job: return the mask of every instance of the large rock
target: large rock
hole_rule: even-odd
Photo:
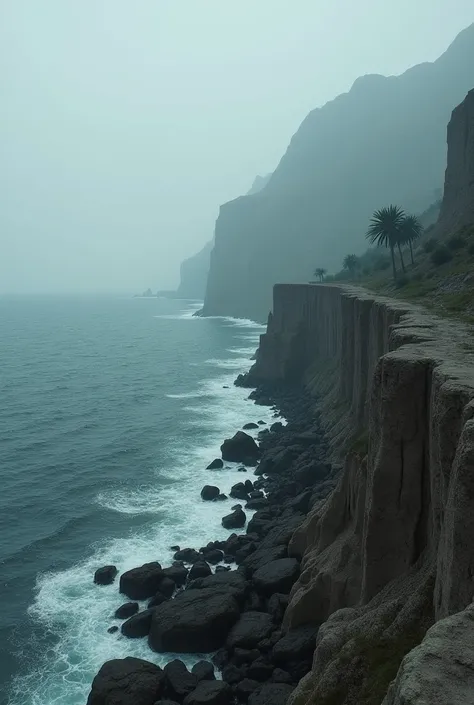
[[[195,689],[198,683],[197,676],[189,672],[184,663],[180,659],[175,659],[167,664],[164,668],[164,672],[166,680],[166,693],[172,698],[180,702],[190,693]]]
[[[198,681],[207,680],[215,680],[214,665],[208,661],[202,660],[193,665],[191,671],[193,675],[195,675]]]
[[[312,655],[314,651],[318,629],[314,627],[301,627],[287,632],[273,647],[272,657],[274,662],[278,664],[284,664],[295,661],[303,660]]]
[[[221,446],[221,450],[223,459],[232,462],[244,462],[248,460],[254,460],[260,457],[260,451],[258,446],[254,439],[249,435],[239,430],[231,439],[226,439]]]
[[[127,619],[132,616],[136,614],[139,610],[139,604],[136,602],[130,602],[122,605],[117,609],[114,616],[118,619]]]
[[[215,469],[222,469],[224,465],[223,460],[219,458],[216,458],[208,465],[206,469],[214,470]]]
[[[244,511],[240,508],[234,511],[230,514],[223,517],[222,520],[222,524],[226,529],[230,529],[241,528],[245,526],[246,520],[246,515]]]
[[[257,612],[244,612],[241,616],[237,623],[234,625],[227,638],[226,645],[229,649],[239,648],[250,649],[256,647],[259,642],[268,637],[273,628],[273,624],[271,616],[267,613]]]
[[[90,693],[86,705],[154,705],[162,694],[164,679],[163,671],[157,666],[149,662],[131,657],[123,659],[117,659],[106,662],[100,669],[93,681]]]
[[[99,585],[108,585],[114,582],[116,576],[119,570],[113,565],[107,565],[96,570],[94,576],[94,582]]]
[[[298,561],[293,558],[284,558],[268,563],[257,570],[253,576],[253,582],[257,590],[265,595],[270,596],[274,593],[279,593],[288,594],[299,574],[300,570]]]
[[[201,681],[195,690],[185,698],[184,705],[232,705],[233,701],[233,695],[230,686],[222,681]]]
[[[159,589],[159,585],[163,577],[163,571],[159,562],[151,562],[123,573],[120,578],[120,592],[126,595],[133,600],[144,600],[153,596]]]
[[[147,636],[150,630],[153,611],[152,609],[147,609],[131,617],[121,625],[121,631],[123,635],[129,638],[141,638]]]
[[[248,491],[244,483],[240,482],[231,487],[230,496],[236,499],[247,500],[248,498]]]
[[[176,586],[181,586],[185,584],[188,574],[188,569],[183,565],[173,565],[168,567],[163,570],[164,575],[172,579]]]
[[[201,498],[205,501],[211,501],[216,499],[220,494],[220,490],[217,486],[205,485],[201,491]]]
[[[229,631],[237,620],[239,615],[239,608],[236,599],[230,594],[224,592],[220,593],[210,589],[188,590],[181,593],[174,599],[154,608],[152,622],[149,637],[149,643],[152,649],[159,652],[190,653],[205,653],[216,650],[222,646]]]
[[[293,690],[292,686],[286,684],[274,683],[267,683],[250,695],[248,702],[249,705],[286,705]]]
[[[211,590],[216,594],[224,594],[233,596],[241,604],[245,598],[249,588],[249,584],[242,573],[235,571],[225,571],[216,573],[209,576],[192,581],[187,587],[187,591],[198,590]]]
[[[189,580],[193,581],[193,580],[206,577],[211,575],[212,571],[209,565],[206,561],[202,560],[195,563],[191,568],[189,572]]]

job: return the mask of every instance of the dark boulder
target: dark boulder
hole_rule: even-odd
[[[260,657],[260,653],[258,649],[244,649],[236,647],[233,653],[233,661],[238,665],[246,664],[251,663]]]
[[[193,564],[189,572],[188,576],[189,580],[194,580],[198,578],[204,578],[211,575],[212,571],[210,567],[206,561],[202,560]]]
[[[188,569],[183,565],[173,565],[168,567],[163,570],[163,574],[168,577],[174,582],[177,587],[181,586],[185,584],[188,574]]]
[[[216,573],[223,572],[227,572],[231,570],[230,566],[218,565],[217,564],[215,571]]]
[[[238,472],[246,472],[244,473],[248,472],[247,468],[243,466],[242,466],[237,469]]]
[[[239,699],[246,702],[252,693],[256,690],[261,687],[261,683],[255,680],[249,678],[245,678],[239,683],[235,687],[235,692]]]
[[[164,668],[166,693],[170,697],[180,702],[190,693],[195,689],[198,683],[197,676],[189,672],[184,663],[180,659],[175,659],[167,664]]]
[[[223,493],[220,493],[215,499],[214,501],[224,501],[228,499],[227,495]]]
[[[282,622],[285,611],[288,605],[289,600],[288,595],[281,594],[279,593],[275,593],[269,598],[267,606],[267,611],[271,616],[274,622],[278,624]]]
[[[192,581],[187,588],[187,592],[198,590],[202,590],[213,591],[214,594],[221,594],[233,596],[239,604],[242,604],[248,592],[249,584],[242,573],[237,571],[229,571],[221,572],[221,571],[206,577]]]
[[[282,422],[274,422],[270,427],[270,431],[273,433],[280,433],[284,428]]]
[[[231,705],[233,702],[233,695],[232,690],[228,684],[222,681],[201,681],[195,690],[185,698],[183,705]]]
[[[198,552],[193,548],[186,548],[178,551],[174,554],[174,559],[178,561],[183,561],[183,562],[192,564],[200,560],[201,558]]]
[[[242,564],[247,574],[252,575],[255,571],[273,561],[287,557],[287,548],[282,544],[281,546],[277,546],[268,549],[264,548],[259,548],[245,559]]]
[[[224,554],[222,550],[218,549],[205,550],[204,556],[205,560],[212,565],[215,565],[223,560]]]
[[[237,509],[230,514],[223,517],[222,520],[222,524],[224,528],[229,529],[241,528],[245,526],[246,520],[246,516],[245,512],[241,509]]]
[[[258,459],[260,455],[260,450],[254,439],[249,435],[239,430],[232,439],[226,439],[221,446],[222,458],[225,460],[233,462],[244,462]]]
[[[309,626],[305,626],[290,631],[277,641],[273,648],[272,658],[276,664],[285,664],[296,661],[301,661],[313,656],[318,628]]]
[[[201,660],[195,664],[192,668],[192,674],[196,676],[196,677],[199,682],[203,680],[215,680],[214,666],[210,661]]]
[[[247,492],[247,493],[251,493],[254,489],[254,487],[252,481],[248,479],[246,479],[244,483],[245,488]]]
[[[272,677],[271,675],[271,680],[276,683],[287,683],[287,684],[292,682],[292,678],[288,672],[277,667],[273,672]]]
[[[224,644],[227,634],[239,617],[239,609],[238,604],[234,596],[226,592],[217,592],[211,589],[188,589],[154,609],[149,639],[150,648],[158,652],[191,653],[205,653],[216,650]],[[227,575],[220,572],[219,576]]]
[[[300,567],[298,561],[293,558],[284,558],[270,562],[260,568],[253,574],[253,582],[256,590],[267,596],[277,593],[288,594],[290,591],[300,572]]]
[[[259,642],[269,636],[273,628],[272,620],[270,614],[259,612],[244,612],[231,630],[227,638],[226,644],[227,648],[232,649],[236,647],[250,649],[256,647]]]
[[[108,585],[113,583],[118,572],[118,569],[113,565],[109,565],[100,568],[95,571],[94,578],[94,583],[101,585]]]
[[[122,634],[128,638],[141,638],[147,636],[150,630],[151,623],[152,619],[153,609],[147,609],[131,617],[122,624],[121,629]]]
[[[246,509],[253,510],[257,510],[265,508],[268,504],[268,500],[264,496],[260,497],[254,498],[249,499],[245,505]],[[256,493],[251,493],[254,494]]]
[[[266,422],[263,420],[259,420],[258,423],[258,425],[266,425]]]
[[[128,657],[123,659],[117,659],[106,662],[95,677],[87,701],[87,705],[153,705],[162,695],[164,679],[163,671],[157,666],[151,663],[137,658]]]
[[[230,496],[236,499],[247,500],[248,498],[248,493],[244,483],[241,482],[236,484],[231,488],[230,492]]]
[[[153,596],[159,590],[159,584],[163,577],[163,572],[161,566],[158,562],[152,562],[133,569],[122,574],[120,578],[120,592],[126,595],[133,600],[144,600]]]
[[[229,663],[229,652],[225,648],[221,648],[216,652],[212,658],[212,661],[218,670],[222,671],[225,666]]]
[[[226,665],[222,671],[222,680],[231,685],[235,685],[243,679],[245,672],[245,668],[242,669],[237,667],[235,664],[231,663]]]
[[[136,614],[139,610],[139,604],[136,602],[129,602],[120,606],[116,611],[114,616],[118,619],[127,619],[132,616]]]
[[[264,496],[264,494],[262,490],[251,490],[253,491],[249,492],[249,497],[251,500],[263,498]]]
[[[114,626],[109,627],[107,630],[107,632],[111,634],[115,633],[119,631],[119,627],[114,625]]]
[[[257,548],[257,544],[253,542],[249,542],[237,550],[235,554],[235,559],[236,563],[240,565],[248,556],[255,552]]]
[[[224,464],[222,459],[218,458],[216,458],[208,465],[206,469],[210,470],[219,469],[223,468]]]
[[[169,577],[163,574],[161,581],[159,582],[159,586],[158,591],[163,594],[166,598],[170,598],[173,594],[176,588],[176,583]]]
[[[250,666],[247,674],[249,678],[259,681],[264,682],[270,679],[272,675],[274,670],[274,666],[261,658],[254,661]]]
[[[220,494],[220,490],[217,486],[205,485],[201,491],[201,498],[205,501],[212,501],[218,498]]]
[[[311,463],[296,469],[294,476],[294,480],[301,486],[306,488],[311,486],[318,482],[324,481],[331,467],[323,463]]]
[[[251,694],[248,701],[249,705],[286,705],[290,695],[294,688],[289,685],[277,683],[266,683]]]
[[[242,426],[243,430],[249,430],[258,429],[258,424],[253,422],[248,422],[250,423],[246,423],[243,427]]]
[[[148,603],[147,607],[150,609],[157,606],[161,604],[169,599],[159,591],[155,594],[155,595]]]

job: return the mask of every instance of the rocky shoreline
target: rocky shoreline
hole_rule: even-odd
[[[314,402],[301,387],[273,386],[255,388],[250,395],[256,404],[272,405],[287,421],[287,425],[276,423],[258,433],[258,444],[242,430],[222,443],[222,459],[215,459],[207,469],[215,472],[215,477],[225,461],[242,462],[239,472],[254,472],[255,478],[235,483],[229,495],[240,501],[221,521],[229,530],[246,528],[245,533],[231,533],[225,541],[211,541],[204,547],[174,547],[174,564],[164,568],[157,562],[146,564],[120,575],[119,589],[129,600],[116,611],[115,618],[124,620],[120,629],[127,638],[147,638],[151,650],[161,653],[208,655],[208,660],[201,660],[189,671],[181,660],[175,658],[162,669],[150,662],[133,658],[118,659],[104,663],[93,682],[86,705],[284,705],[300,679],[310,671],[319,624],[308,624],[289,631],[281,628],[291,589],[300,574],[299,557],[288,556],[288,545],[295,529],[302,523],[310,510],[330,493],[336,484],[338,471],[327,462],[327,446],[318,417],[314,415]],[[118,572],[114,565],[97,569],[94,579],[99,585],[115,582]],[[219,501],[227,499],[216,485],[205,485],[201,493],[202,501]],[[235,383],[247,387],[248,379],[241,375]],[[147,608],[141,610],[138,601],[148,600]],[[243,427],[255,429],[259,425],[252,422]],[[247,510],[256,510],[248,522]],[[108,631],[118,631],[118,626],[111,626]]]

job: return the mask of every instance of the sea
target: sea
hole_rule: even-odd
[[[171,545],[198,547],[227,535],[220,522],[232,503],[205,503],[199,497],[203,484],[217,484],[224,493],[245,476],[232,464],[217,472],[205,468],[219,454],[220,443],[250,421],[274,421],[273,410],[249,402],[247,390],[232,385],[237,374],[249,369],[263,326],[249,320],[194,317],[200,302],[119,296],[0,297],[0,703],[11,705],[85,705],[93,677],[105,660],[135,655],[163,665],[173,656],[152,654],[145,639],[131,640],[106,630],[119,623],[112,614],[126,599],[118,593],[118,584],[102,587],[93,584],[93,572],[102,565],[115,564],[121,572],[151,560],[172,563]]]

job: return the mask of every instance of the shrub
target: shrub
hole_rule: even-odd
[[[431,238],[430,238],[424,243],[423,247],[425,252],[429,253],[434,251],[437,245],[437,239],[433,237]]]
[[[431,254],[431,261],[435,266],[439,266],[450,261],[452,259],[452,255],[446,246],[441,245],[434,250]]]
[[[396,280],[395,285],[397,289],[403,288],[404,287],[408,284],[410,280],[407,276],[401,276]]]
[[[451,236],[448,241],[448,247],[452,250],[456,250],[464,248],[466,245],[466,239],[460,234],[458,233]]]

